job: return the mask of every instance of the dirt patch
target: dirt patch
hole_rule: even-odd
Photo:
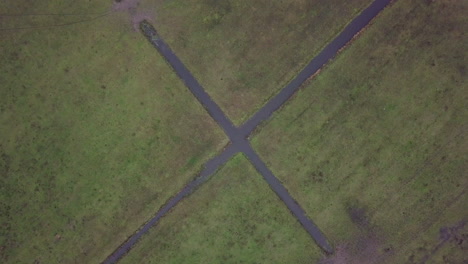
[[[140,0],[116,0],[115,2],[114,0],[113,9],[115,11],[126,11],[130,12],[136,10],[137,8],[140,4]]]
[[[358,199],[353,198],[349,197],[345,205],[346,211],[349,218],[354,224],[354,225],[360,229],[361,229],[362,233],[365,234],[371,233],[372,226],[369,219],[368,210],[366,206]]]
[[[132,24],[134,30],[137,31],[139,30],[139,24],[144,20],[146,20],[152,23],[154,23],[154,20],[152,15],[148,12],[149,13],[144,12],[140,12],[131,16],[131,20]]]
[[[369,222],[368,218],[366,214],[366,210],[363,208],[354,207],[352,208],[348,208],[348,214],[354,224],[361,228],[368,228],[369,226]]]
[[[355,224],[359,231],[355,235],[353,238],[336,246],[334,254],[320,261],[319,264],[367,264],[382,263],[387,256],[393,253],[393,249],[392,246],[387,245],[384,237],[380,235],[380,233],[377,228],[373,227],[368,215],[367,208],[358,201],[350,198],[346,206],[346,210],[349,218]]]
[[[335,254],[327,258],[320,261],[319,264],[364,264],[379,263],[382,257],[382,253],[380,250],[383,244],[378,237],[374,235],[368,234],[369,235],[364,235],[355,239],[353,242],[339,245],[336,248]]]
[[[440,228],[439,235],[439,241],[454,243],[460,246],[461,249],[468,249],[467,241],[466,241],[468,237],[468,234],[462,232],[467,224],[468,220],[463,220],[453,226],[445,226]]]
[[[115,0],[112,9],[115,12],[122,12],[127,13],[129,17],[129,21],[133,27],[134,30],[137,31],[139,30],[139,23],[144,20],[148,20],[149,22],[154,23],[154,8],[145,8],[140,5],[140,0]]]

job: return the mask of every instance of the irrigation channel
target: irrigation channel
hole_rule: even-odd
[[[189,71],[158,34],[154,27],[146,21],[140,22],[140,29],[145,36],[167,61],[191,92],[205,108],[213,119],[220,125],[230,139],[230,145],[220,154],[207,162],[197,178],[184,187],[179,193],[168,201],[157,213],[154,217],[144,225],[109,256],[103,263],[115,263],[128,252],[149,229],[154,225],[180,201],[191,193],[221,166],[229,160],[235,153],[242,152],[247,157],[256,169],[263,177],[272,189],[284,203],[320,247],[328,254],[333,253],[333,249],[327,241],[325,236],[319,229],[306,215],[304,211],[300,206],[290,195],[286,189],[268,168],[251,146],[247,138],[260,123],[266,120],[298,90],[302,83],[319,70],[325,63],[331,59],[382,10],[389,4],[392,0],[376,0],[363,11],[331,42],[284,88],[245,123],[237,129],[221,109],[210,97]]]

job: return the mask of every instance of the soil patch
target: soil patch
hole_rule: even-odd
[[[319,264],[362,264],[381,263],[386,256],[392,253],[392,248],[386,245],[385,240],[379,233],[376,228],[372,226],[371,222],[368,217],[367,209],[358,201],[350,201],[347,207],[348,216],[351,220],[359,229],[358,233],[351,239],[347,242],[344,242],[336,246],[334,254],[320,261]]]
[[[351,240],[353,242],[344,243],[337,246],[333,255],[324,259],[319,262],[319,264],[362,264],[381,263],[386,256],[392,252],[392,248],[388,247],[384,248],[385,244],[383,238],[369,231],[367,234],[362,233],[357,236]]]
[[[115,11],[129,11],[136,10],[137,8],[140,4],[140,0],[116,0],[115,2],[114,0],[113,9]]]
[[[139,31],[139,23],[144,20],[147,20],[154,23],[154,14],[153,16],[154,11],[149,8],[144,8],[140,6],[140,0],[115,0],[112,9],[115,12],[123,12],[127,13],[130,19],[129,20],[135,31]]]

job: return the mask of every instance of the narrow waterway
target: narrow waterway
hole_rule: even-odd
[[[302,208],[291,196],[287,190],[268,168],[251,146],[246,138],[259,124],[267,119],[298,90],[302,83],[315,73],[355,36],[361,30],[384,8],[389,4],[391,0],[376,0],[358,16],[330,43],[283,89],[243,125],[238,130],[226,116],[221,109],[210,97],[190,72],[158,34],[154,27],[146,21],[140,22],[140,28],[142,32],[149,41],[162,55],[191,92],[204,107],[210,115],[225,132],[230,139],[231,143],[223,152],[205,164],[204,169],[197,178],[182,189],[177,195],[172,198],[159,210],[155,216],[143,226],[108,257],[103,263],[115,263],[131,249],[143,235],[180,201],[192,192],[220,167],[228,161],[235,153],[242,152],[246,156],[272,189],[321,248],[328,253],[333,253],[333,248],[327,241],[326,237],[320,230],[307,216]]]

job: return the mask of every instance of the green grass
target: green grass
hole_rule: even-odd
[[[0,128],[0,263],[99,263],[142,224],[151,217],[166,200],[173,195],[195,176],[202,164],[225,144],[226,140],[221,131],[160,56],[141,34],[134,32],[126,14],[116,13],[101,19],[66,27],[47,29],[0,32]],[[50,1],[45,2],[15,1],[0,4],[1,13],[97,13],[110,9],[111,1],[88,3],[73,1]],[[40,17],[1,18],[1,28],[60,23],[77,19],[76,17]]]
[[[122,263],[276,263],[315,263],[321,256],[321,252],[308,234],[301,226],[244,156],[238,154],[194,193],[184,200],[165,217],[146,235],[142,239],[129,254],[122,259]]]
[[[304,86],[302,90],[254,136],[253,144],[272,170],[336,246],[355,242],[362,236],[376,236],[380,239],[374,253],[386,257],[376,263],[419,263],[423,257],[422,252],[429,252],[439,243],[438,230],[443,226],[451,226],[462,220],[468,220],[466,208],[468,197],[465,192],[468,185],[466,174],[468,170],[467,111],[466,53],[467,39],[463,37],[468,28],[466,21],[467,3],[462,1],[397,1],[394,5],[386,9],[364,33],[318,75]],[[432,257],[432,263],[443,263],[443,257],[454,258],[453,263],[460,263],[466,242],[459,246],[455,243],[448,243]],[[355,259],[363,256],[350,252]]]
[[[179,0],[172,0],[152,7],[155,11],[155,26],[162,36],[213,98],[233,121],[236,125],[242,123],[283,87],[330,41],[364,8],[373,1],[369,0],[344,1],[332,0],[315,0],[311,1],[299,0],[286,1],[276,0],[249,1]]]

